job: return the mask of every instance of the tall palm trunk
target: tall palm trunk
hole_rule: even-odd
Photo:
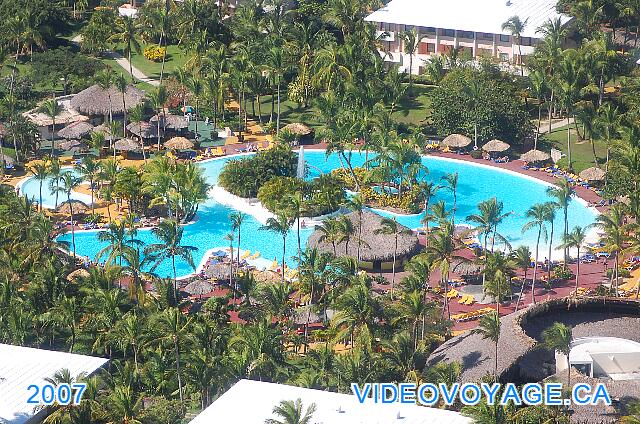
[[[67,195],[68,202],[70,210],[71,231],[72,239],[72,248],[74,261],[75,263],[76,257],[76,250],[75,235],[75,231],[74,227],[75,227],[74,219],[73,208],[70,197],[70,192],[68,192]]]
[[[567,146],[568,164],[569,170],[572,170],[572,160],[571,147],[570,136],[571,132],[570,123],[570,116],[568,110],[567,112]]]
[[[178,302],[178,290],[177,275],[175,261],[175,255],[171,255],[172,263],[172,267],[174,280],[173,282],[174,294],[176,305]]]
[[[552,261],[551,257],[552,251],[552,246],[554,234],[554,222],[552,221],[549,223],[551,224],[551,228],[549,241],[548,256],[548,283],[551,283],[551,279]]]
[[[176,333],[173,337],[174,344],[174,348],[176,363],[176,367],[177,377],[179,389],[179,395],[181,406],[182,408],[183,400],[183,392],[181,375],[180,366],[180,353],[178,343],[178,338]]]
[[[282,267],[281,271],[282,277],[282,282],[284,285],[285,279],[285,267],[286,247],[286,234],[283,233],[283,242],[282,261]]]
[[[281,83],[280,78],[280,76],[278,76],[277,85],[277,111],[276,132],[276,136],[278,136],[279,135],[280,123],[281,107],[280,88]]]
[[[532,304],[536,304],[535,297],[535,287],[537,275],[538,266],[539,258],[539,247],[540,239],[542,231],[542,226],[540,225],[537,238],[536,246],[536,250],[535,261],[534,270],[531,287],[532,291],[531,296],[532,294]]]
[[[393,258],[392,269],[392,275],[391,294],[391,298],[393,301],[394,295],[395,280],[396,274],[396,264],[398,245],[398,234],[396,231],[395,238],[395,242]]]
[[[577,266],[575,282],[575,289],[574,296],[578,297],[577,296],[577,293],[579,284],[580,266],[580,247],[578,244],[577,249]]]

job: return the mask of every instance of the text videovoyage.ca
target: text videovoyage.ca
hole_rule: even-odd
[[[353,383],[350,388],[360,403],[369,402],[388,404],[397,402],[405,404],[419,404],[427,406],[433,406],[443,403],[449,406],[459,402],[464,405],[475,405],[484,400],[489,405],[498,404],[505,405],[511,403],[517,405],[546,405],[557,406],[574,404],[579,405],[611,405],[611,399],[605,385],[601,383],[594,386],[582,383],[573,385],[570,398],[565,398],[565,391],[561,383],[530,383],[519,387],[512,383],[503,384],[497,383],[490,384],[456,383],[451,385],[427,383],[419,385],[412,383],[393,384],[389,383],[373,383],[359,384]]]

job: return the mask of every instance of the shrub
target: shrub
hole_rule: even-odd
[[[166,48],[155,45],[150,45],[145,48],[143,52],[144,57],[151,61],[156,62],[160,62],[166,54]]]
[[[630,271],[624,268],[619,268],[618,271],[618,276],[624,278],[629,278],[631,275]],[[611,278],[611,277],[613,273],[613,269],[611,268],[609,268],[606,274],[607,278]]]
[[[292,177],[275,177],[266,182],[258,191],[258,198],[265,208],[274,213],[281,210],[290,208],[291,202],[288,200],[297,193],[301,193],[304,202],[302,216],[317,216],[336,211],[343,202],[345,198],[345,194],[339,182],[335,178],[328,175],[325,175],[308,182]]]
[[[470,152],[470,156],[475,159],[481,159],[483,155],[482,150],[478,149],[479,150],[473,150]]]
[[[564,280],[568,280],[574,277],[573,273],[568,267],[564,266],[558,266],[560,267],[555,267],[553,271],[553,276],[555,279]]]

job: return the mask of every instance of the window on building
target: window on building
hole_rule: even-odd
[[[412,25],[405,25],[405,31],[409,31],[413,30],[414,26]]]
[[[521,40],[521,45],[526,46],[531,46],[532,41],[531,37],[522,37]]]
[[[489,33],[478,33],[478,38],[484,40],[490,40],[492,41],[494,37],[493,34]]]
[[[508,42],[510,41],[510,37],[509,35],[505,35],[501,34],[500,37],[500,42]]]
[[[458,31],[458,36],[459,38],[474,39],[474,32],[470,31]]]
[[[507,53],[500,53],[500,60],[504,62],[510,61],[509,60],[509,54]]]
[[[451,29],[443,29],[442,32],[443,35],[447,37],[454,37],[455,35],[455,30]]]
[[[419,27],[419,33],[422,34],[434,34],[436,31],[437,30],[433,27]]]

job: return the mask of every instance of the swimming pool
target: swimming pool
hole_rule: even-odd
[[[30,177],[19,184],[20,194],[22,195],[26,195],[35,202],[39,203],[39,189],[40,183],[37,179]],[[48,177],[43,181],[42,188],[42,200],[44,208],[55,209],[56,196],[49,188],[52,178]],[[71,199],[81,201],[89,205],[91,202],[91,196],[86,194],[75,192],[71,192]],[[71,172],[74,177],[79,177],[79,173],[72,168],[63,168],[62,172]],[[58,204],[67,201],[66,195],[63,193],[58,194]]]
[[[429,169],[428,179],[438,181],[443,176],[452,172],[459,172],[456,223],[465,223],[465,218],[476,211],[476,207],[479,202],[494,196],[505,204],[505,210],[512,213],[499,228],[499,232],[506,236],[514,248],[520,245],[535,247],[536,231],[531,231],[523,235],[520,230],[527,221],[525,214],[528,208],[536,203],[549,200],[546,194],[547,184],[535,179],[493,167],[455,160],[430,156],[423,158],[423,162]],[[183,244],[199,247],[193,257],[197,265],[208,249],[229,245],[223,238],[232,231],[227,216],[234,210],[211,199],[200,206],[196,223],[185,226]],[[264,258],[271,260],[281,257],[282,243],[280,236],[259,229],[261,225],[254,217],[248,216],[242,228],[241,248],[260,252]],[[305,160],[310,166],[308,179],[340,167],[339,157],[335,154],[325,157],[324,151],[305,151]],[[96,238],[96,231],[76,232],[76,247],[78,254],[93,258],[104,245]],[[569,210],[570,227],[577,225],[586,226],[593,222],[596,212],[588,208],[583,201],[576,199],[571,204]],[[208,182],[215,185],[221,170],[225,163],[235,157],[227,157],[200,163]],[[386,212],[379,212],[386,216],[396,216],[400,223],[410,228],[420,228],[421,214],[411,215],[396,215]],[[292,229],[287,238],[287,260],[292,265],[296,263],[292,258],[297,249],[296,232]],[[432,201],[444,200],[449,208],[453,201],[452,194],[446,190],[440,190]],[[140,230],[137,237],[146,244],[157,242],[150,230]],[[178,259],[177,270],[179,277],[193,272],[187,264]],[[166,262],[157,268],[158,275],[171,276],[170,263]],[[354,153],[352,159],[357,167],[365,162],[364,154]],[[313,229],[308,228],[301,231],[303,248]],[[562,226],[562,212],[556,218],[556,235],[560,234]],[[60,239],[70,240],[70,234],[65,234]],[[559,236],[555,236],[554,244],[559,244]],[[546,248],[541,251],[541,258],[546,255]]]

